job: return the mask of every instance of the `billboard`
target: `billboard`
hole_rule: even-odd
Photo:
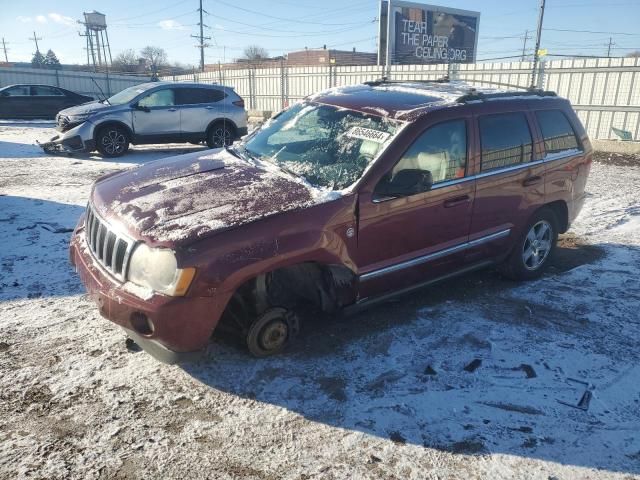
[[[461,63],[474,63],[476,58],[480,13],[476,12],[398,0],[384,0],[381,2],[380,25],[379,64]]]

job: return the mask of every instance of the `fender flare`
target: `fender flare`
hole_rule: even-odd
[[[133,140],[135,136],[133,130],[129,126],[122,122],[117,120],[106,120],[100,123],[94,125],[93,138],[97,143],[97,136],[100,130],[108,126],[113,125],[123,128],[127,132],[128,140],[133,143]]]

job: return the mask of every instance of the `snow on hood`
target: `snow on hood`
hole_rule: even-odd
[[[176,156],[149,163],[137,168],[101,179],[96,182],[92,195],[93,204],[100,214],[111,222],[121,222],[134,236],[157,243],[181,241],[198,238],[206,234],[234,227],[283,212],[304,208],[332,200],[339,196],[339,192],[326,192],[284,172],[271,164],[254,164],[240,159],[223,149]]]
[[[69,116],[73,116],[91,114],[104,109],[112,107],[111,105],[100,103],[98,100],[94,101],[71,107],[63,110],[59,112],[60,115]]]

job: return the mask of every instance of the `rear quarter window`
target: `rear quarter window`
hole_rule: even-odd
[[[478,122],[481,144],[481,168],[482,172],[511,166],[532,161],[532,137],[525,113],[517,113],[509,113],[489,115],[479,117]]]
[[[541,130],[543,136],[546,153],[557,153],[570,150],[574,150],[579,148],[579,144],[573,128],[564,113],[559,110],[546,110],[542,111],[536,111],[535,115]]]
[[[181,105],[212,103],[218,102],[226,97],[226,95],[223,91],[211,88],[180,88],[176,90],[176,104]]]

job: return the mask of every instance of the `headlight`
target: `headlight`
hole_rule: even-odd
[[[135,247],[130,260],[127,277],[129,281],[140,286],[149,288],[156,292],[174,296],[184,296],[195,274],[195,268],[178,269],[175,255],[170,249],[152,248],[141,242]]]
[[[90,115],[90,114],[86,113],[88,114],[71,115],[67,117],[70,124],[78,124],[82,123],[86,121]]]

